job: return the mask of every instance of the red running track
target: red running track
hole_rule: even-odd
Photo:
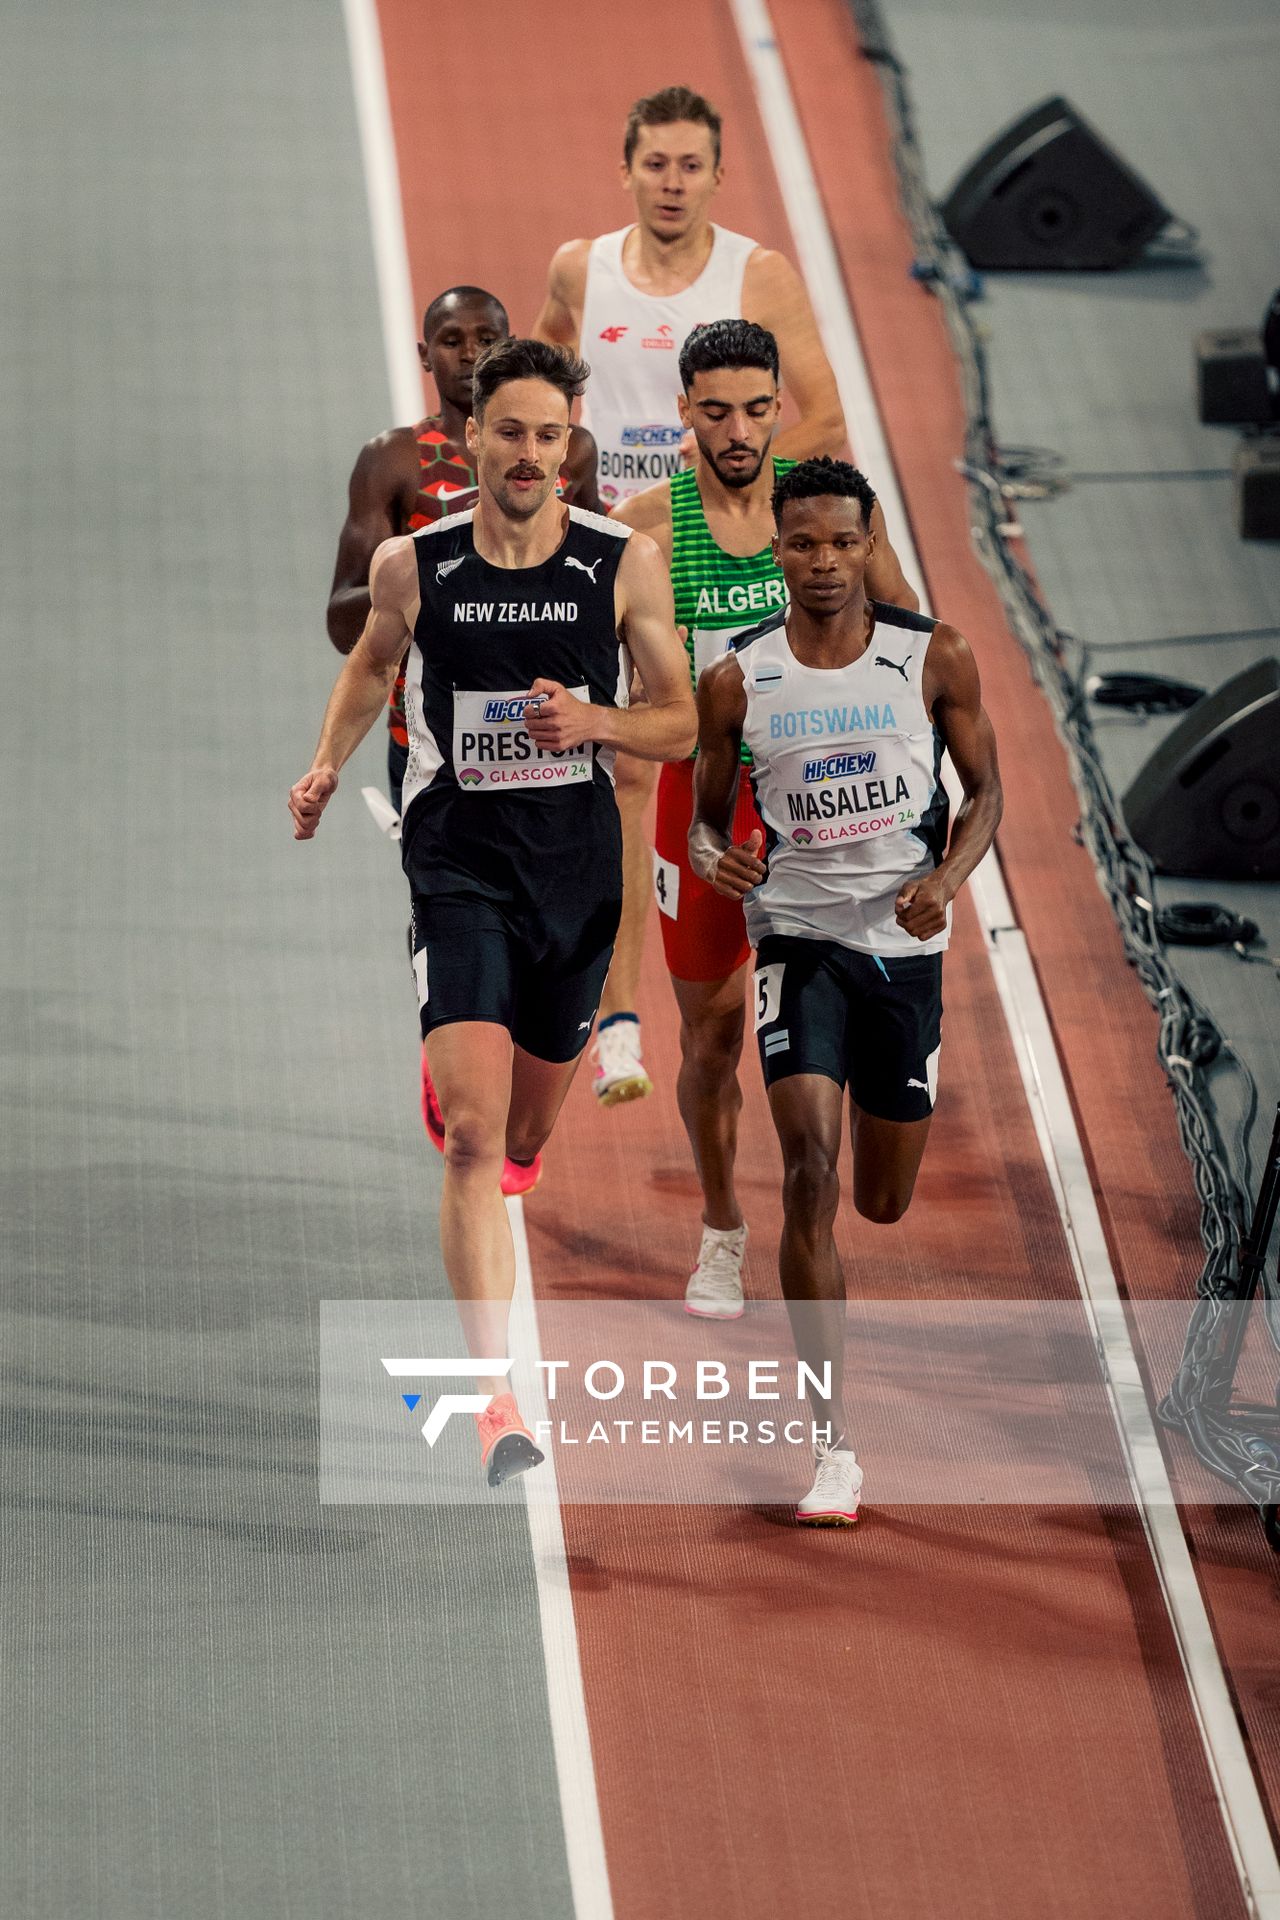
[[[620,1920],[917,1920],[930,1915],[1226,1920],[1244,1910],[1143,1529],[1128,1510],[876,1508],[868,1516],[853,1535],[800,1536],[783,1513],[718,1509],[566,1507],[564,1524],[614,1908]],[[1189,1294],[1197,1266],[1193,1196],[1152,1052],[1152,1028],[1083,855],[1068,839],[1075,808],[1059,747],[969,544],[962,489],[949,468],[962,428],[954,372],[935,309],[904,272],[909,258],[873,74],[860,64],[838,0],[784,0],[776,19],[936,605],[974,638],[1002,745],[1010,804],[1000,843],[1015,902],[1037,958],[1088,1146],[1117,1271],[1134,1294]],[[629,205],[616,181],[622,119],[631,98],[677,79],[706,91],[725,111],[727,175],[717,217],[795,255],[727,0],[610,10],[566,0],[527,9],[478,0],[428,30],[420,0],[379,4],[417,305],[453,281],[480,282],[502,294],[518,327],[533,319],[554,245],[623,224]],[[962,904],[949,963],[942,1091],[930,1152],[908,1223],[875,1229],[841,1212],[841,1251],[852,1286],[880,1297],[1074,1298],[1076,1286],[972,910]],[[546,1299],[680,1293],[696,1243],[698,1202],[674,1099],[675,1021],[654,932],[640,1005],[659,1092],[602,1120],[577,1088],[528,1216],[536,1293]],[[1204,1528],[1216,1623],[1265,1737],[1266,1582],[1248,1515],[1225,1510]],[[741,1189],[753,1232],[748,1291],[775,1296],[779,1168],[757,1068],[746,1062]]]

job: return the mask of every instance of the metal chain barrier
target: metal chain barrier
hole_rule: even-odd
[[[1055,718],[1080,806],[1079,839],[1088,850],[1119,927],[1127,956],[1158,1017],[1157,1053],[1173,1097],[1181,1142],[1191,1165],[1199,1206],[1204,1260],[1181,1364],[1159,1410],[1163,1422],[1185,1432],[1200,1460],[1262,1508],[1272,1534],[1280,1491],[1280,1425],[1273,1408],[1230,1405],[1236,1356],[1229,1329],[1240,1295],[1241,1248],[1250,1210],[1250,1193],[1233,1172],[1206,1077],[1206,1067],[1225,1053],[1245,1076],[1248,1092],[1241,1160],[1248,1181],[1248,1136],[1257,1102],[1251,1076],[1205,1011],[1172,972],[1156,926],[1151,866],[1142,850],[1131,841],[1098,756],[1081,658],[1071,659],[1073,640],[1059,629],[1011,541],[1022,536],[1015,503],[1021,498],[1044,498],[1062,489],[1061,460],[1046,449],[1000,449],[992,422],[986,350],[971,307],[981,285],[945,229],[929,193],[904,67],[893,51],[876,0],[847,0],[865,57],[878,66],[888,111],[899,190],[916,249],[913,274],[934,293],[942,309],[960,369],[966,416],[965,458],[959,465],[968,485],[975,547],[998,591],[1008,620]],[[1280,1292],[1267,1281],[1263,1247],[1263,1310],[1273,1343],[1280,1349]]]

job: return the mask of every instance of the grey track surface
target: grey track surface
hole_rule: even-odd
[[[322,1508],[317,1501],[314,1343],[320,1299],[439,1293],[436,1175],[416,1118],[415,1019],[404,949],[405,887],[357,798],[360,781],[381,781],[381,738],[366,746],[314,846],[292,844],[284,792],[307,764],[335,663],[321,619],[348,466],[388,409],[360,160],[340,8],[280,0],[94,5],[61,0],[46,11],[10,4],[4,24],[0,444],[6,628],[0,720],[0,1050],[3,1486],[0,1910],[8,1920],[191,1920],[402,1913],[556,1920],[570,1911],[527,1528],[522,1509]]]
[[[1280,543],[1243,543],[1236,534],[1229,470],[1237,432],[1198,424],[1192,376],[1193,338],[1200,329],[1257,323],[1280,276],[1280,12],[1271,0],[1225,0],[1209,9],[1189,0],[992,0],[958,0],[944,10],[923,0],[884,0],[895,47],[908,68],[932,186],[938,198],[992,136],[1050,93],[1064,93],[1172,209],[1201,233],[1202,266],[1140,265],[1115,275],[991,274],[980,316],[989,331],[995,426],[1001,444],[1054,448],[1077,478],[1066,495],[1021,509],[1032,558],[1054,618],[1089,650],[1082,671],[1127,669],[1170,673],[1211,689],[1257,658],[1280,654]],[[1253,1132],[1254,1182],[1280,1090],[1280,977],[1268,966],[1243,966],[1231,951],[1174,950],[1175,968],[1208,1009],[1257,1079],[1260,1112]],[[1276,887],[1165,878],[1156,900],[1214,899],[1251,915],[1280,959],[1280,892]],[[1101,718],[1097,737],[1111,784],[1121,794],[1172,722]],[[1222,1124],[1242,1176],[1243,1077],[1226,1062],[1213,1073]]]

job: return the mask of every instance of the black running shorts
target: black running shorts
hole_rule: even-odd
[[[800,1074],[817,1073],[849,1088],[854,1103],[867,1114],[895,1121],[914,1121],[930,1117],[936,1092],[942,1006],[940,953],[877,957],[832,943],[770,934],[759,943],[754,976],[754,1020],[766,1085]]]
[[[506,1027],[516,1045],[542,1061],[561,1064],[577,1058],[589,1039],[610,964],[620,911],[617,899],[595,905],[585,918],[554,925],[523,921],[480,895],[423,893],[412,892],[411,948],[423,1037],[440,1026],[465,1021],[489,1022]]]

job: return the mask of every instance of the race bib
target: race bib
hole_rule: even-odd
[[[458,786],[463,792],[510,791],[526,788],[539,789],[588,782],[592,779],[594,743],[587,742],[557,754],[538,747],[526,730],[523,717],[532,697],[526,689],[508,692],[454,690],[453,762]],[[587,704],[590,696],[586,686],[567,689],[576,698]]]
[[[729,650],[732,640],[744,628],[729,628],[705,629],[694,626],[691,630],[695,680],[699,680],[707,667]]]
[[[842,749],[792,763],[792,778],[778,796],[786,837],[796,846],[835,844],[917,826],[920,814],[911,790],[910,764],[897,757],[891,770],[881,764],[886,757],[881,749]]]
[[[707,667],[731,649],[735,640],[750,629],[757,622],[748,620],[742,624],[705,629],[693,626],[690,630],[694,666],[695,680],[699,679]]]
[[[758,1032],[763,1027],[777,1020],[780,1008],[782,983],[786,962],[780,962],[758,967],[753,975],[754,989],[754,1031]]]
[[[678,919],[679,906],[680,871],[677,864],[664,860],[654,848],[652,852],[655,897],[660,911],[673,920]]]

